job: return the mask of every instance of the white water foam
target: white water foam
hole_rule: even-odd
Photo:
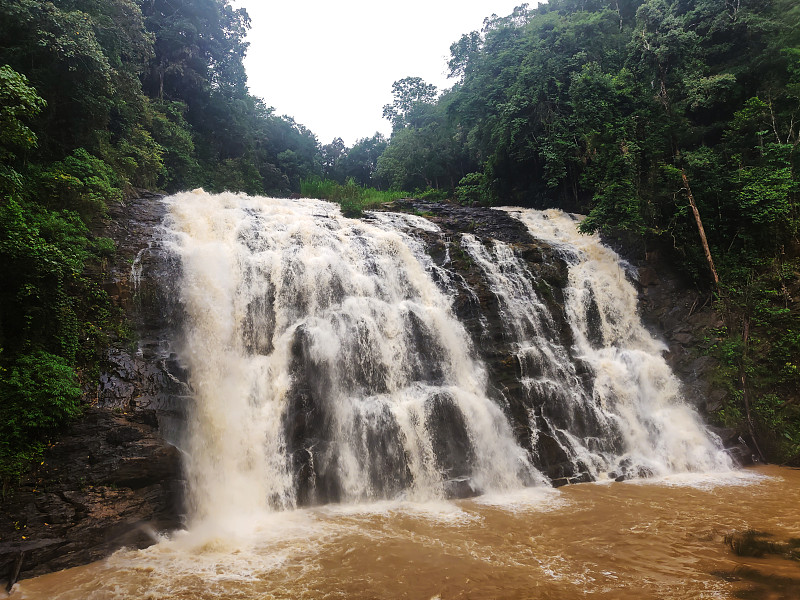
[[[539,211],[503,208],[527,226],[532,236],[554,247],[569,267],[569,283],[564,291],[565,307],[574,342],[573,354],[590,366],[593,376],[593,386],[590,394],[573,393],[564,395],[565,399],[575,402],[575,411],[590,411],[600,425],[608,424],[608,435],[615,431],[622,435],[622,451],[610,460],[607,452],[598,452],[581,439],[562,431],[570,446],[568,450],[587,465],[609,469],[622,465],[657,476],[683,472],[724,472],[733,469],[732,462],[716,437],[707,431],[698,414],[681,396],[680,384],[662,356],[666,347],[646,330],[639,317],[636,291],[626,277],[624,261],[594,235],[583,235],[577,230],[578,219],[559,210]],[[573,378],[563,352],[554,351],[547,358],[560,364],[550,368],[551,379]],[[535,295],[532,286],[525,296],[509,293],[508,306]],[[521,346],[547,346],[534,337],[531,343],[521,342]],[[542,302],[530,302],[541,313]],[[515,308],[510,311],[512,319],[517,318]]]
[[[188,367],[194,399],[187,449],[193,519],[214,521],[234,530],[247,526],[247,516],[264,510],[296,507],[297,474],[291,466],[294,453],[306,453],[313,458],[303,467],[316,469],[312,482],[324,476],[336,484],[342,501],[357,502],[391,496],[398,481],[407,478],[401,494],[415,500],[442,498],[447,478],[467,474],[471,484],[482,490],[512,489],[544,480],[515,441],[503,412],[486,397],[486,373],[472,356],[470,339],[451,311],[449,301],[433,281],[421,248],[409,235],[395,229],[390,218],[378,217],[379,226],[342,217],[337,206],[323,201],[256,198],[235,194],[213,195],[197,190],[168,198],[169,216],[166,224],[173,237],[172,248],[182,261],[181,298],[187,314],[186,335],[182,356]],[[290,396],[313,404],[298,419],[316,411],[325,415],[321,439],[295,449],[286,435]],[[437,453],[437,419],[463,438],[446,462]],[[405,216],[397,226],[408,227],[410,217]],[[448,471],[469,468],[468,474]]]
[[[488,493],[472,499],[468,503],[516,512],[547,512],[564,508],[571,503],[558,489],[538,487],[536,488],[527,488],[501,493]]]

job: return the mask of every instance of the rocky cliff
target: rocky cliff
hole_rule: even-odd
[[[0,521],[0,578],[9,582],[100,559],[122,546],[142,547],[154,543],[158,533],[181,527],[182,487],[180,451],[169,441],[178,436],[182,399],[187,393],[182,374],[170,352],[168,338],[174,316],[169,309],[168,290],[152,274],[160,269],[157,234],[165,210],[157,195],[146,194],[110,208],[110,218],[96,234],[114,238],[118,253],[105,267],[102,279],[113,304],[123,309],[135,331],[134,340],[119,341],[109,349],[100,366],[100,379],[85,387],[85,415],[49,445],[42,460],[3,500]]]

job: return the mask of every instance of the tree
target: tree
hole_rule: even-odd
[[[345,180],[351,178],[362,186],[369,186],[375,183],[373,179],[376,173],[379,159],[388,146],[388,140],[380,133],[376,132],[372,137],[359,139],[346,153],[341,162],[341,169]]]
[[[19,72],[24,74],[48,104],[41,117],[44,122],[39,139],[41,150],[47,155],[59,158],[72,149],[81,146],[96,146],[99,142],[96,132],[105,128],[109,123],[113,92],[112,83],[112,68],[95,34],[95,23],[89,14],[77,10],[65,11],[50,2],[43,3],[32,0],[0,3],[0,63],[6,63]]]
[[[328,144],[323,145],[320,150],[323,176],[328,179],[334,180],[340,183],[344,183],[345,175],[341,167],[341,163],[347,153],[347,149],[342,139],[337,137]]]
[[[155,54],[145,74],[145,88],[150,96],[185,101],[192,109],[195,101],[200,102],[213,90],[224,90],[241,95],[245,93],[246,79],[242,61],[247,48],[245,36],[251,22],[245,8],[233,9],[227,0],[140,0],[147,28],[155,37]]]
[[[457,78],[462,81],[464,77],[471,75],[475,66],[474,64],[483,46],[483,41],[482,37],[478,31],[473,31],[468,34],[463,34],[459,40],[450,45],[450,58],[448,62],[448,78]]]
[[[29,84],[26,77],[18,73],[6,64],[0,67],[0,194],[7,194],[20,191],[22,184],[21,176],[14,168],[13,164],[18,161],[20,153],[24,153],[36,146],[38,137],[25,122],[33,118],[45,107],[46,103]]]
[[[393,101],[383,107],[383,117],[390,121],[395,131],[408,126],[417,127],[421,125],[420,121],[423,115],[425,105],[432,105],[436,99],[437,89],[434,85],[425,83],[420,77],[407,77],[393,83],[392,87]]]

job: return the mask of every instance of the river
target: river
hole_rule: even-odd
[[[105,561],[20,582],[12,595],[13,600],[210,599],[443,599],[658,599],[735,598],[774,599],[800,598],[800,563],[775,556],[757,558],[736,556],[724,542],[725,534],[752,529],[769,533],[775,543],[800,537],[800,470],[769,466],[721,475],[677,475],[655,480],[582,484],[555,489],[537,488],[452,502],[420,503],[389,502],[358,505],[336,505],[267,514],[234,525],[238,532],[200,529],[177,534],[143,551],[120,551]]]

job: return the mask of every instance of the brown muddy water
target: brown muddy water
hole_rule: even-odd
[[[118,599],[394,599],[638,599],[649,598],[682,599],[711,598],[800,599],[800,563],[773,554],[760,558],[736,556],[725,543],[726,534],[753,529],[770,534],[769,541],[784,542],[800,537],[800,470],[775,467],[762,467],[730,474],[673,476],[654,481],[573,485],[555,490],[536,488],[509,494],[438,504],[391,503],[351,506],[330,506],[267,515],[177,534],[144,551],[120,551],[105,561],[20,582],[12,591],[11,599],[95,600]]]

